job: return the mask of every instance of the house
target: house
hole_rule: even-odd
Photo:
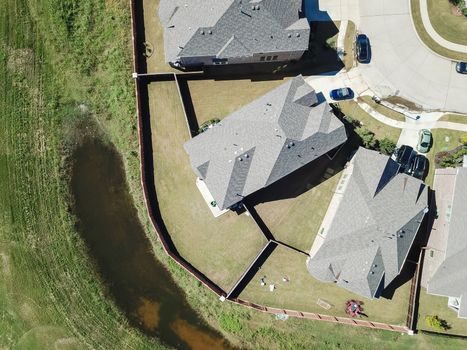
[[[160,0],[159,17],[164,30],[164,44],[166,61],[174,65],[183,67],[209,65],[298,60],[309,47],[310,28],[309,23],[302,13],[302,0]]]
[[[319,235],[324,236],[318,249],[312,249],[307,264],[308,272],[320,281],[332,282],[356,294],[370,299],[379,297],[382,290],[388,286],[400,273],[424,216],[428,211],[428,189],[422,181],[399,171],[400,165],[390,158],[375,151],[359,148],[343,173],[335,195],[339,197],[336,205],[330,206],[333,216],[327,227],[320,230]]]
[[[262,188],[266,187],[312,161],[343,144],[347,138],[344,124],[335,117],[328,103],[319,101],[314,89],[308,85],[302,76],[297,76],[228,116],[219,123],[214,125],[184,144],[184,146],[196,175],[203,181],[220,209],[230,208],[247,196]]]
[[[448,306],[457,312],[459,318],[467,318],[467,222],[467,168],[449,169],[457,172],[454,177],[454,189],[447,216],[444,230],[447,230],[447,243],[442,263],[437,269],[427,284],[427,293],[448,297]]]

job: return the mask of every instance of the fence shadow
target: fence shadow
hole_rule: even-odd
[[[261,267],[277,247],[278,245],[276,242],[269,241],[263,250],[237,284],[229,293],[229,299],[236,299],[250,282]]]
[[[154,178],[154,168],[151,125],[150,118],[149,104],[148,83],[137,82],[138,86],[139,112],[139,122],[140,142],[142,174],[143,189],[145,194],[146,203],[151,220],[167,254],[217,294],[222,295],[227,294],[221,288],[206,276],[194,267],[180,255],[166,227],[159,207]]]

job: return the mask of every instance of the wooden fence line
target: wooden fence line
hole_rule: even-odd
[[[145,151],[144,126],[144,119],[142,111],[141,90],[141,86],[142,82],[137,77],[139,69],[137,51],[138,53],[138,39],[136,27],[136,9],[135,0],[130,0],[133,49],[133,66],[135,75],[135,84],[136,106],[138,121],[138,127],[140,158],[140,178],[143,191],[143,195],[147,211],[152,225],[163,248],[165,253],[170,257],[181,267],[187,271],[195,278],[210,290],[220,297],[225,297],[226,293],[216,284],[203,275],[201,272],[194,268],[185,260],[180,256],[172,251],[158,223],[154,214],[153,208],[149,200],[150,196],[146,180],[146,161],[147,157],[152,157],[152,154],[147,155]],[[283,314],[295,317],[313,320],[336,323],[369,328],[386,330],[406,333],[410,330],[405,326],[392,325],[383,323],[366,321],[326,315],[315,313],[275,308],[259,305],[239,299],[226,299],[236,304],[247,307],[263,312],[274,314]]]

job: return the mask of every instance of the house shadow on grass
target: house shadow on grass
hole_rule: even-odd
[[[361,140],[350,124],[344,121],[348,138],[346,143],[318,158],[272,184],[248,196],[244,201],[251,207],[264,203],[279,200],[295,198],[312,189],[321,183],[339,174],[343,169],[353,154],[361,144]],[[338,116],[339,119],[343,119]]]

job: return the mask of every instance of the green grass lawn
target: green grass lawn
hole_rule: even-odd
[[[303,251],[308,252],[318,231],[341,175],[341,169],[336,167],[333,162],[323,157],[313,163],[295,172],[288,180],[271,185],[269,191],[273,198],[263,202],[256,206],[256,210],[276,239]],[[293,190],[297,184],[301,184],[296,191]],[[326,175],[327,170],[330,175]]]
[[[267,306],[287,309],[320,313],[330,315],[348,317],[345,311],[345,302],[350,299],[364,300],[364,311],[369,316],[369,320],[383,322],[398,325],[404,325],[406,320],[408,308],[408,300],[410,288],[410,281],[398,288],[391,300],[386,299],[368,300],[339,287],[332,283],[323,283],[317,280],[309,274],[306,268],[306,256],[291,249],[283,246],[278,246],[241,294],[240,298]],[[328,311],[316,303],[320,298],[333,306]],[[266,286],[260,286],[260,279],[265,276]],[[269,289],[269,284],[275,284],[276,288],[272,293]],[[289,277],[289,282],[281,281],[284,276]]]
[[[458,16],[452,13],[452,9],[453,5],[447,0],[428,0],[428,9],[430,21],[433,27],[440,36],[451,42],[463,45],[467,45],[467,21],[466,17],[462,15]]]
[[[354,45],[356,34],[356,27],[354,22],[350,21],[348,21],[347,31],[345,36],[344,49],[345,53],[344,60],[346,70],[348,71],[353,67],[355,54],[354,51]]]
[[[423,24],[421,16],[420,9],[419,0],[411,0],[411,8],[413,21],[417,32],[422,41],[432,50],[440,55],[451,59],[463,61],[467,61],[467,54],[460,53],[455,51],[449,50],[441,46],[432,39],[426,31]],[[434,0],[431,2],[436,2],[443,3],[448,1],[446,0]]]
[[[215,118],[222,119],[237,110],[280,85],[286,82],[286,79],[257,81],[245,80],[192,80],[187,83],[189,87],[197,119],[199,125],[208,120]]]
[[[175,81],[149,84],[151,124],[153,139],[156,189],[161,212],[166,226],[180,254],[209,278],[227,291],[233,286],[266,243],[266,240],[252,219],[244,214],[240,216],[233,212],[228,212],[218,218],[214,218],[195,183],[196,177],[190,165],[188,156],[183,149],[183,143],[189,139],[187,128]]]
[[[432,129],[433,144],[430,150],[426,155],[429,160],[430,164],[429,171],[425,181],[428,185],[432,186],[434,177],[435,166],[434,162],[435,156],[438,152],[451,150],[460,145],[459,139],[465,132],[458,131],[445,129]]]
[[[444,333],[462,335],[467,336],[467,320],[458,318],[457,313],[448,307],[448,298],[446,297],[432,295],[428,294],[423,287],[420,292],[419,307],[419,313],[418,328],[424,330],[440,332],[432,328],[426,324],[425,319],[427,315],[436,315],[441,319],[446,320],[448,324],[451,328]]]
[[[368,129],[374,133],[376,138],[379,139],[386,137],[397,143],[401,132],[401,129],[391,127],[384,124],[378,121],[358,106],[358,104],[354,101],[344,101],[339,103],[342,112],[346,115],[358,120],[362,123],[362,126]]]
[[[456,123],[467,124],[467,115],[451,114],[445,114],[438,120],[441,121],[445,121],[452,122]]]
[[[374,102],[370,96],[361,96],[363,97],[359,97],[359,99],[371,107],[376,111],[380,113],[389,118],[393,119],[397,121],[405,121],[405,117],[404,115],[393,110],[389,108],[375,102]]]

